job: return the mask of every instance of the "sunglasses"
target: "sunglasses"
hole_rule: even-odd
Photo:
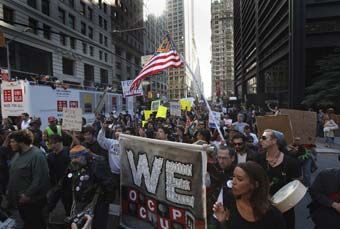
[[[234,146],[241,146],[245,143],[233,143]]]
[[[262,137],[261,135],[261,140],[265,140],[264,141],[268,139],[269,139],[269,137],[264,135]]]

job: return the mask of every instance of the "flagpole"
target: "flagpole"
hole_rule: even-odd
[[[209,113],[211,116],[218,132],[222,140],[224,141],[224,137],[220,129],[220,125],[217,122],[214,115],[213,114],[210,106],[202,91],[201,87],[202,86],[198,84],[197,78],[186,61],[185,60],[183,56],[178,51],[176,46],[171,37],[169,33],[168,32],[168,36],[172,43],[174,47],[178,54],[179,54],[180,58],[185,65],[186,67],[189,71],[193,78],[195,83],[198,88],[199,92],[203,98],[208,109]]]

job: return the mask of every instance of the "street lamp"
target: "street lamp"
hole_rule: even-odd
[[[8,74],[9,79],[11,79],[11,72],[10,55],[9,44],[16,39],[23,33],[25,33],[31,31],[31,28],[27,27],[25,28],[24,28],[22,32],[8,41],[6,43],[7,60],[7,66],[8,64],[7,68]]]

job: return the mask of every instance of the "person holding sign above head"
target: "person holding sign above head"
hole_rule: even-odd
[[[265,171],[261,166],[254,162],[249,161],[247,162],[238,164],[235,169],[232,184],[232,192],[235,199],[227,206],[223,206],[221,202],[216,202],[213,207],[214,215],[219,222],[221,223],[220,228],[236,229],[270,229],[274,228],[279,229],[284,229],[286,228],[284,219],[281,213],[276,208],[272,206],[269,197],[269,181]]]

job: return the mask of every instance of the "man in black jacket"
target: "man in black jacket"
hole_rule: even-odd
[[[315,224],[317,229],[335,229],[339,228],[340,222],[340,169],[333,168],[335,169],[326,169],[320,172],[311,186],[310,191],[312,198],[312,202],[309,206],[312,218]]]
[[[214,228],[219,224],[214,218],[212,210],[213,204],[216,202],[222,202],[224,206],[228,206],[228,205],[233,198],[231,190],[232,186],[233,173],[235,166],[234,162],[235,160],[235,151],[231,148],[230,148],[225,145],[220,145],[217,155],[217,161],[219,162],[213,164],[209,163],[207,168],[209,176],[210,184],[208,189],[207,196],[207,212],[208,222],[209,228]]]
[[[86,214],[93,215],[92,229],[99,229],[106,228],[107,224],[109,204],[114,200],[114,189],[118,186],[118,182],[112,176],[108,163],[103,157],[91,153],[83,146],[77,145],[70,150],[70,155],[71,163],[68,169],[61,185],[60,184],[60,189],[65,190],[71,190],[73,197],[73,201],[70,216],[67,220],[69,223],[73,223],[73,218],[77,215],[85,212]]]
[[[231,140],[233,147],[236,153],[235,162],[236,164],[241,163],[243,163],[250,160],[252,161],[255,160],[256,156],[256,153],[247,146],[246,142],[246,138],[243,134],[239,133],[233,136]]]

